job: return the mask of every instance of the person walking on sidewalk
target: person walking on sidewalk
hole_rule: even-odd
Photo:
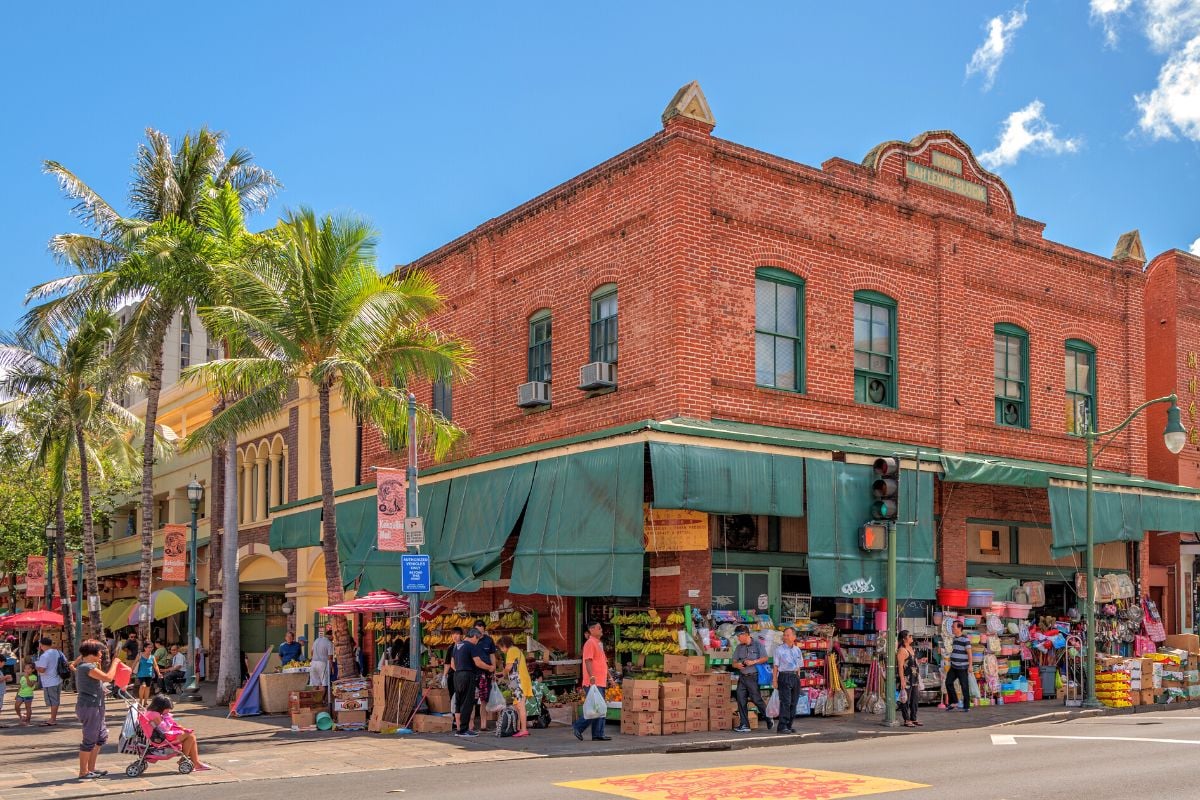
[[[82,727],[82,736],[79,752],[79,780],[98,778],[107,774],[107,770],[97,770],[96,763],[100,749],[108,741],[108,732],[105,723],[105,702],[103,682],[113,682],[119,661],[111,658],[107,671],[99,663],[107,651],[102,643],[91,639],[80,644],[80,657],[71,665],[75,672],[77,692],[76,715]]]
[[[921,690],[918,661],[912,642],[912,634],[906,630],[901,630],[898,636],[897,663],[897,671],[900,678],[900,693],[899,706],[905,727],[917,727],[922,725],[917,719],[918,703]]]
[[[956,619],[952,625],[953,636],[950,660],[950,668],[945,684],[948,698],[947,711],[960,710],[964,713],[968,712],[971,702],[969,682],[971,651],[971,645],[969,637],[965,635],[962,621]],[[957,710],[958,698],[955,689],[955,682],[963,695],[962,708]]]
[[[476,737],[477,732],[469,728],[475,706],[477,689],[479,682],[479,672],[491,672],[494,668],[480,657],[478,645],[483,633],[479,630],[473,627],[465,633],[465,639],[457,645],[453,654],[454,672],[455,707],[459,718],[459,727],[454,735],[462,737]]]
[[[475,719],[477,730],[482,732],[487,730],[486,721],[483,717],[491,691],[495,669],[497,665],[497,646],[494,640],[487,632],[485,619],[479,618],[474,621],[474,628],[480,632],[479,640],[476,646],[477,654],[483,661],[492,667],[491,671],[484,671],[479,674],[476,699],[478,703],[475,709]]]
[[[61,699],[62,679],[60,675],[60,664],[65,664],[65,658],[59,650],[53,647],[51,638],[45,637],[40,640],[39,648],[40,654],[35,663],[39,682],[42,686],[44,702],[49,709],[49,719],[39,724],[43,726],[53,726],[57,724],[57,717]]]
[[[772,685],[778,692],[780,705],[778,729],[778,733],[796,733],[792,727],[800,685],[798,673],[803,661],[802,651],[796,644],[796,635],[794,627],[786,627],[782,633],[783,643],[774,651],[774,675]]]
[[[325,687],[329,685],[330,665],[334,652],[333,644],[331,640],[332,628],[326,630],[313,642],[309,684],[314,687]]]
[[[734,630],[738,642],[733,654],[732,665],[738,673],[736,696],[739,714],[739,724],[735,731],[742,733],[750,732],[748,712],[748,702],[754,702],[769,731],[773,724],[766,714],[766,706],[759,689],[758,666],[765,664],[768,660],[758,642],[753,639],[745,625],[738,625]]]
[[[593,621],[588,628],[589,637],[582,648],[583,682],[586,691],[590,691],[590,686],[596,686],[602,691],[607,688],[608,670],[607,659],[602,643],[603,627],[599,621]],[[578,740],[583,741],[583,730],[591,725],[591,740],[596,741],[608,741],[612,738],[605,735],[605,716],[589,720],[581,716],[573,724],[574,735]]]
[[[151,698],[156,684],[162,677],[153,654],[153,646],[148,641],[143,647],[137,662],[137,666],[135,674],[138,684],[138,698],[144,706]]]

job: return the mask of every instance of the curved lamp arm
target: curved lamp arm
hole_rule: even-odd
[[[1115,440],[1115,435],[1127,427],[1145,409],[1155,404],[1166,403],[1177,404],[1177,395],[1173,393],[1171,395],[1146,401],[1131,412],[1123,422],[1113,428],[1103,431],[1090,431],[1091,426],[1090,415],[1088,429],[1083,435],[1084,438],[1089,438],[1096,442],[1105,437],[1113,437],[1099,447],[1094,454],[1093,459],[1098,458],[1105,448]]]

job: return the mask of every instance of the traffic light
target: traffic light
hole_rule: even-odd
[[[882,457],[876,459],[874,463],[874,471],[876,478],[872,485],[872,490],[874,501],[871,506],[871,519],[877,521],[895,521],[898,514],[898,504],[900,469],[899,459],[894,457]]]
[[[868,522],[863,525],[860,531],[860,548],[865,551],[883,551],[887,549],[889,525],[885,522]]]

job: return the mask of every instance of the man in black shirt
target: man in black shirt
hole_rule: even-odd
[[[469,726],[475,705],[480,673],[490,673],[493,669],[492,665],[480,658],[478,646],[483,633],[475,628],[470,628],[464,635],[464,640],[455,646],[453,654],[453,674],[456,712],[459,717],[459,726],[455,736],[472,737],[479,735],[474,731],[470,730]]]
[[[474,713],[475,717],[476,729],[480,731],[487,731],[486,724],[482,717],[482,713],[490,695],[497,648],[493,639],[486,631],[486,619],[480,618],[474,621],[474,628],[480,632],[480,636],[477,646],[477,655],[487,664],[493,666],[493,671],[482,671],[477,678],[477,688],[476,699],[478,703]]]

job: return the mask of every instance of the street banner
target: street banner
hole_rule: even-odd
[[[163,548],[162,580],[180,582],[187,580],[187,526],[180,524],[168,524],[162,527],[164,532]]]
[[[64,558],[65,572],[66,581],[68,588],[68,594],[73,598],[76,593],[76,582],[74,572],[74,557],[70,554],[66,554]]]
[[[379,467],[376,471],[377,495],[377,547],[379,551],[402,552],[407,550],[405,526],[406,510],[406,493],[407,489],[404,470]]]
[[[46,564],[46,557],[30,555],[27,559],[26,579],[26,596],[32,598],[41,598],[45,596]]]
[[[704,512],[685,510],[652,508],[649,504],[644,504],[644,530],[645,548],[648,552],[709,550],[709,531],[708,514]]]

